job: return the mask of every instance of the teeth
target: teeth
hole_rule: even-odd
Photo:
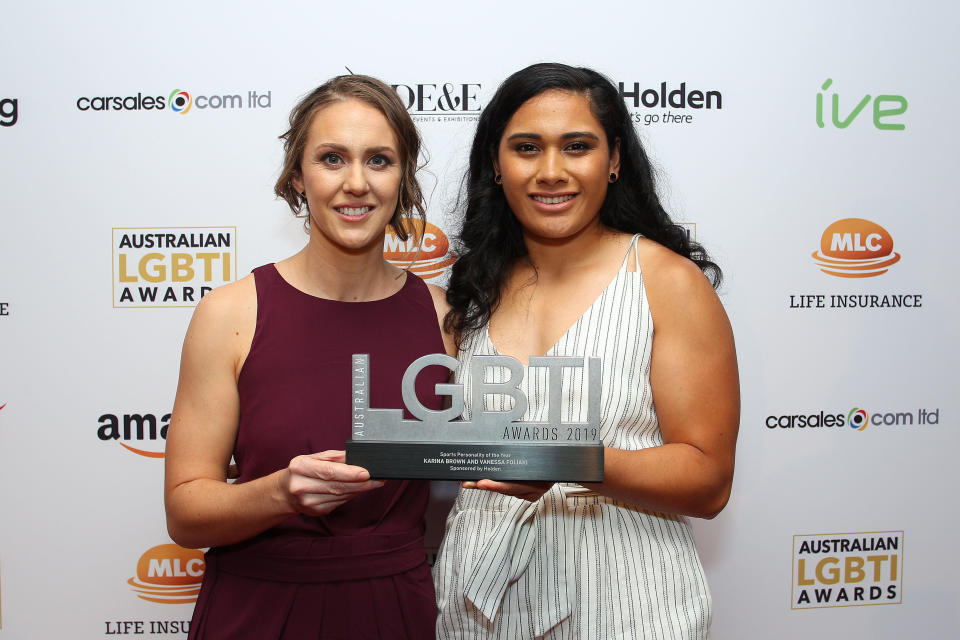
[[[374,207],[364,207],[356,208],[342,207],[337,210],[343,215],[359,217],[370,211]]]
[[[533,196],[533,199],[539,202],[547,204],[558,204],[572,199],[575,195],[564,195],[566,196],[552,197]]]

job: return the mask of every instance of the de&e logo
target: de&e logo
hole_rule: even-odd
[[[404,104],[415,122],[450,122],[477,121],[482,108],[479,98],[482,85],[478,83],[466,83],[440,82],[439,83],[393,84],[391,86]]]

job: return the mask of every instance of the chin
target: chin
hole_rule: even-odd
[[[583,226],[578,226],[562,224],[556,225],[539,225],[532,227],[525,227],[525,230],[528,235],[545,240],[560,241],[578,236],[587,229],[589,225]]]

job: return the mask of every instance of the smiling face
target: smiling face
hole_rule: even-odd
[[[297,191],[306,195],[310,216],[311,242],[317,242],[349,252],[382,251],[385,228],[396,210],[402,173],[399,147],[396,135],[384,115],[377,109],[359,100],[350,99],[330,104],[317,112],[310,123],[299,174],[292,182]]]
[[[619,151],[616,143],[612,151],[602,127],[592,113],[588,99],[582,94],[550,89],[526,101],[511,117],[501,138],[494,163],[496,172],[502,175],[502,187],[507,201],[523,228],[526,237],[550,240],[558,240],[568,238],[599,225],[599,211],[605,199],[610,173],[619,173]]]

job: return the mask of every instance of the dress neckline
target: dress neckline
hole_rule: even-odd
[[[404,282],[397,291],[383,298],[379,298],[374,300],[354,301],[348,301],[336,300],[313,295],[299,289],[286,280],[276,267],[276,263],[269,263],[269,267],[279,282],[286,288],[307,299],[313,300],[321,303],[333,305],[365,305],[383,303],[401,295],[407,288],[413,284],[411,275],[408,271],[404,271]]]
[[[619,279],[623,273],[633,273],[626,269],[631,250],[635,252],[635,273],[640,273],[639,256],[636,251],[637,240],[642,234],[634,234],[626,251],[620,267],[612,278],[591,303],[541,356],[549,356],[569,334],[581,324],[607,292]],[[510,356],[501,352],[493,342],[489,332],[489,320],[483,325],[483,336],[487,345],[492,351],[494,355],[505,355],[520,360],[515,356]],[[529,367],[529,357],[541,357],[536,354],[528,354],[526,362],[520,361],[524,368]]]

